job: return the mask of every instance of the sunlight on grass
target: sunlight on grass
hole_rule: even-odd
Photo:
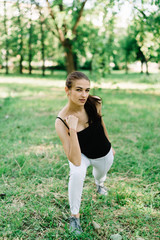
[[[49,79],[47,84],[39,82],[38,86],[35,79],[33,84],[7,83],[5,76],[5,82],[1,83],[0,110],[1,137],[0,146],[0,193],[5,193],[6,197],[0,199],[0,239],[74,239],[68,230],[68,219],[70,215],[68,199],[68,183],[69,171],[68,162],[59,139],[56,134],[54,124],[57,114],[67,100],[63,87],[52,86],[53,79]],[[156,88],[149,93],[150,90],[122,89],[110,89],[96,88],[95,93],[103,99],[102,113],[111,140],[116,152],[114,163],[108,175],[105,186],[109,188],[109,193],[107,197],[97,195],[91,166],[89,167],[84,185],[84,189],[82,197],[81,215],[82,225],[84,232],[80,239],[109,239],[109,235],[120,233],[124,240],[141,238],[147,240],[159,240],[160,176],[159,151],[160,125],[160,98],[155,94]],[[93,220],[99,224],[101,228],[96,231],[93,226]],[[63,73],[59,82],[62,82]]]

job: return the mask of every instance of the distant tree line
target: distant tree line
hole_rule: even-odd
[[[94,1],[86,0],[73,0],[71,4],[60,0],[49,1],[49,0],[40,1],[36,0],[20,0],[10,1],[4,0],[0,6],[2,10],[0,17],[0,27],[1,31],[0,46],[0,69],[5,68],[6,75],[11,70],[17,71],[22,75],[26,69],[30,75],[34,69],[42,69],[42,74],[45,75],[45,69],[65,69],[67,73],[80,68],[90,70],[96,79],[99,75],[104,76],[109,73],[113,68],[117,69],[125,68],[128,73],[128,64],[137,60],[141,62],[141,72],[143,72],[143,65],[146,64],[146,73],[149,74],[148,66],[148,62],[151,61],[159,63],[160,57],[160,4],[158,0],[140,1],[137,6],[137,1],[133,1],[132,8],[132,18],[128,23],[128,28],[117,27],[117,21],[119,21],[118,14],[125,1],[111,0],[98,0]]]

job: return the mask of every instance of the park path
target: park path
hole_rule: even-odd
[[[112,89],[137,90],[151,90],[160,93],[160,84],[151,84],[141,83],[125,82],[113,83],[110,81],[106,82],[108,83],[101,82],[100,84],[91,82],[91,87],[97,87],[107,89]],[[61,88],[65,86],[65,81],[63,80],[53,80],[45,79],[41,80],[33,78],[29,78],[23,79],[19,77],[1,77],[0,79],[0,83],[15,84],[13,83],[20,84],[25,84],[35,86],[44,86],[55,87],[59,87]]]

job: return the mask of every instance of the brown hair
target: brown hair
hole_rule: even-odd
[[[97,112],[97,108],[96,105],[101,103],[101,98],[92,96],[93,95],[89,95],[87,100],[84,106],[85,109],[87,113],[89,119],[88,123],[90,124],[96,121],[101,119],[101,115]],[[73,71],[75,72],[70,73],[67,78],[66,81],[66,87],[67,85],[68,89],[71,89],[72,87],[73,82],[76,80],[84,79],[90,82],[89,78],[83,73],[78,71]]]
[[[72,88],[72,85],[73,81],[77,80],[84,79],[90,82],[89,78],[83,73],[81,72],[75,71],[71,73],[70,73],[67,78],[66,81],[66,85],[68,88],[68,89]]]

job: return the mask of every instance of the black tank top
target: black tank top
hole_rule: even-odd
[[[82,153],[89,158],[94,159],[99,158],[104,156],[110,151],[111,145],[111,144],[105,134],[104,131],[103,127],[101,123],[101,120],[100,120],[91,124],[86,128],[81,131],[77,132],[78,139],[81,151],[81,153]],[[69,129],[68,125],[64,122],[64,120],[59,117],[56,118],[58,118],[63,122],[68,129]]]

